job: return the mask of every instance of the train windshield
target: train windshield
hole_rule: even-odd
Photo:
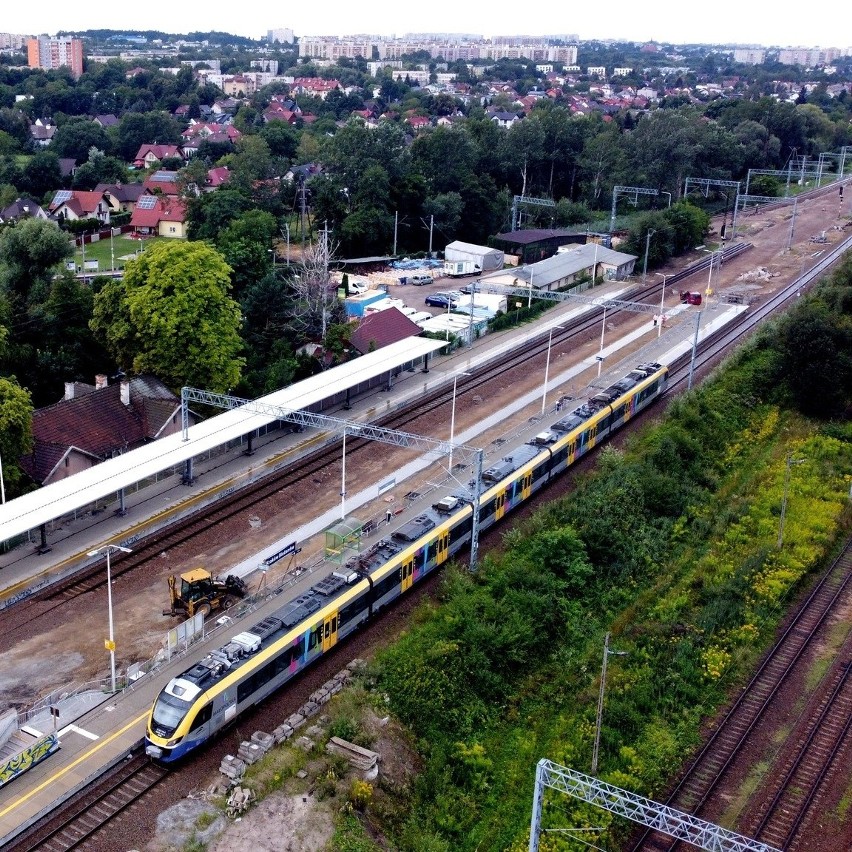
[[[191,706],[191,702],[180,699],[163,691],[159,696],[155,704],[153,712],[153,725],[161,735],[168,736],[173,733]]]

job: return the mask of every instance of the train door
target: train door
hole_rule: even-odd
[[[597,431],[598,427],[597,424],[594,424],[588,428],[585,433],[586,439],[585,443],[586,445],[586,450],[591,450],[595,446],[596,442]]]
[[[505,515],[505,502],[506,494],[505,490],[498,494],[495,500],[495,520],[499,521]]]
[[[407,591],[412,586],[413,582],[414,558],[413,556],[402,564],[401,573],[402,574],[401,585],[402,592]]]
[[[533,471],[530,471],[524,475],[521,480],[521,499],[524,500],[528,499],[531,493],[533,477]]]
[[[574,463],[577,449],[577,444],[576,440],[570,442],[568,449],[567,464],[569,465]]]
[[[436,554],[435,559],[436,565],[441,565],[447,560],[450,536],[449,530],[439,534],[436,544]]]
[[[222,692],[221,699],[221,707],[223,714],[223,722],[226,723],[235,718],[237,714],[237,692],[234,687],[233,689],[226,689]]]
[[[324,653],[335,645],[337,641],[337,635],[339,620],[339,613],[335,612],[325,618],[323,630],[322,649]]]

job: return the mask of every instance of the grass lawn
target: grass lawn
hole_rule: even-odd
[[[142,240],[130,239],[125,235],[113,237],[112,244],[116,269],[123,268],[127,259],[135,255],[140,251],[146,249],[158,241],[166,240],[167,238],[154,237]],[[99,260],[99,271],[103,272],[111,270],[112,260],[110,240],[109,238],[85,245],[85,261]],[[82,268],[84,256],[79,246],[74,253],[74,260],[78,266]]]

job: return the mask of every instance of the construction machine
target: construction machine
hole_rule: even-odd
[[[171,609],[162,611],[164,615],[193,617],[196,613],[201,612],[205,618],[213,611],[229,608],[236,600],[245,597],[248,591],[245,581],[234,575],[228,575],[224,581],[213,577],[206,569],[197,568],[177,576],[171,575],[168,580],[170,593]],[[178,588],[178,578],[181,582]]]

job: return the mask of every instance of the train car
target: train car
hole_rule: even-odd
[[[312,586],[245,631],[239,634],[170,681],[160,693],[149,714],[145,750],[150,757],[167,763],[181,759],[215,735],[247,709],[261,701],[357,629],[470,543],[474,510],[470,498],[451,493]],[[642,364],[614,385],[583,402],[529,442],[518,447],[483,472],[483,488],[478,507],[481,530],[493,525],[665,392],[668,370],[660,364]]]

